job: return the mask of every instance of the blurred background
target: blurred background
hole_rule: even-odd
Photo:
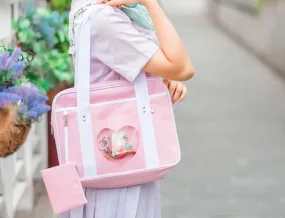
[[[281,0],[161,0],[161,4],[181,35],[196,69],[196,77],[186,83],[189,93],[184,103],[174,106],[182,151],[182,161],[162,182],[162,218],[285,218],[285,175],[283,167],[285,163],[285,41],[285,2]],[[33,6],[26,7],[26,2],[21,0],[0,0],[0,44],[10,47],[21,46],[23,50],[30,51],[34,54],[28,77],[52,99],[57,92],[72,85],[73,79],[70,57],[66,55],[68,43],[68,0],[34,1]],[[9,157],[0,159],[0,218],[54,218],[39,173],[41,169],[57,165],[57,160],[53,140],[50,136],[49,116],[47,113],[39,123],[33,125],[26,141],[19,150]],[[40,70],[41,76],[33,73]]]

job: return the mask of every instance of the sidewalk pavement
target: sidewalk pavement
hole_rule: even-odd
[[[189,93],[185,102],[175,107],[178,130],[183,153],[181,163],[162,183],[162,198],[163,218],[280,218],[285,216],[285,175],[284,171],[285,161],[285,103],[284,99],[285,83],[264,65],[240,47],[235,44],[229,38],[214,27],[211,22],[201,18],[184,14],[170,16],[182,36],[196,69],[196,77],[187,83]]]

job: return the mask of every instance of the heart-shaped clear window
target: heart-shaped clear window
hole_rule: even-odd
[[[98,135],[97,140],[97,144],[99,148],[108,160],[118,160],[126,158],[124,157],[134,156],[138,150],[139,142],[138,132],[134,127],[130,126],[125,126],[118,130],[114,130],[107,128],[101,130]]]

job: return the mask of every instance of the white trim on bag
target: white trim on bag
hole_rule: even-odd
[[[52,103],[52,108],[53,114],[56,110],[56,102],[58,98],[64,95],[72,93],[77,93],[77,92],[76,88],[68,88],[70,89],[66,89],[56,94]],[[105,85],[107,86],[97,87],[90,87],[90,91],[95,91],[107,89],[114,88],[122,87],[127,86],[133,85],[133,83],[118,83],[120,84]],[[147,78],[148,81],[156,81],[154,82],[160,81],[158,82],[163,83],[162,81],[156,78]],[[163,84],[165,87],[166,92],[169,93],[169,91],[167,87]],[[168,93],[169,97],[170,99],[170,95]],[[171,103],[171,98],[170,101]]]
[[[89,105],[92,107],[96,107],[109,105],[116,104],[125,103],[133,101],[137,101],[136,100],[135,96],[134,98],[127,98],[116,100],[108,101],[94,104]],[[78,108],[76,107],[68,107],[66,108],[58,108],[56,109],[56,113],[68,111],[72,110],[76,110]],[[166,92],[162,92],[157,94],[149,95],[150,98],[156,98],[166,96],[169,94]]]
[[[152,110],[150,100],[148,87],[147,82],[145,75],[141,74],[139,74],[137,78],[134,82],[135,92],[136,94],[138,114],[141,128],[141,137],[144,149],[146,166],[147,169],[155,168],[155,167],[159,166],[159,160],[157,148],[157,144],[155,132],[153,122]]]
[[[136,173],[153,171],[163,169],[168,169],[176,166],[181,160],[181,155],[179,155],[179,157],[177,161],[172,164],[168,164],[152,168],[148,169],[147,168],[132,170],[123,172],[113,173],[106,174],[102,175],[98,175],[95,177],[86,177],[80,178],[80,181],[83,182],[89,182],[90,180],[97,179],[101,179],[107,177],[112,177],[116,176],[117,177],[130,174]]]
[[[77,56],[75,60],[76,64],[75,73],[75,85],[77,89],[77,117],[82,160],[83,168],[84,172],[84,176],[97,176],[97,171],[96,152],[94,146],[93,130],[91,114],[90,101],[90,62],[91,28],[91,21],[90,17],[93,10],[87,10],[82,16],[82,21],[80,27],[79,35],[80,41],[77,40],[76,50]],[[77,75],[80,71],[81,76]]]

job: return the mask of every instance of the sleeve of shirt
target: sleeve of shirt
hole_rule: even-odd
[[[117,9],[109,7],[104,7],[102,10],[98,11],[93,15],[92,22],[92,32],[93,44],[91,50],[98,59],[107,66],[122,76],[129,81],[133,82],[137,76],[142,70],[145,65],[159,48],[154,42],[148,39],[134,27],[130,19],[122,12]]]

